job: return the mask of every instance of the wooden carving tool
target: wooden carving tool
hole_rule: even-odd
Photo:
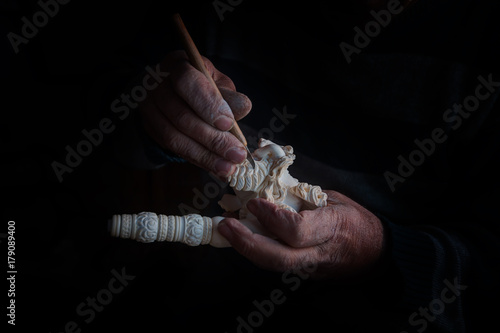
[[[184,49],[188,56],[191,65],[204,74],[211,84],[215,89],[222,99],[223,98],[216,84],[211,75],[208,71],[205,65],[201,55],[198,50],[186,28],[179,14],[178,13],[173,15],[173,21],[176,28],[181,41],[183,44]],[[247,150],[247,158],[251,164],[254,169],[255,167],[255,162],[250,151],[249,152],[247,141],[238,125],[235,120],[232,127],[229,131],[240,141],[241,141]]]

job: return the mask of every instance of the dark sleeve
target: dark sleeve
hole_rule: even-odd
[[[455,154],[460,158],[450,156],[450,160],[455,162],[452,172],[453,184],[447,194],[440,199],[443,208],[437,212],[435,221],[408,225],[379,215],[386,229],[388,244],[388,254],[393,276],[386,278],[392,281],[399,280],[398,290],[399,294],[397,306],[405,309],[409,315],[403,324],[408,327],[408,332],[415,331],[421,332],[436,328],[449,332],[482,332],[495,325],[498,309],[500,272],[499,201],[500,178],[498,172],[500,165],[498,157],[500,144],[498,106],[498,102],[489,111],[479,131],[472,131],[470,127],[466,128],[455,138],[463,143],[455,146]],[[492,105],[497,97],[492,97]]]
[[[437,327],[449,332],[464,332],[470,330],[475,331],[480,328],[487,328],[492,324],[499,295],[497,285],[500,278],[498,267],[500,260],[500,245],[499,238],[483,228],[470,228],[466,230],[455,230],[433,227],[406,227],[384,221],[391,239],[390,256],[402,280],[402,295],[398,305],[412,311],[408,318],[408,326],[419,331],[432,327]]]

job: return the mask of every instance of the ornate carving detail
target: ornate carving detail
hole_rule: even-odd
[[[190,214],[185,216],[186,223],[184,237],[183,242],[191,246],[196,246],[200,244],[202,240],[204,228],[203,227],[203,217],[199,215],[195,214]]]
[[[168,216],[167,217],[168,223],[166,240],[169,242],[172,242],[173,240],[174,227],[175,221],[175,217],[171,215],[170,215]]]
[[[167,233],[167,226],[168,220],[167,216],[163,215],[159,215],[159,233],[157,239],[157,241],[165,241]]]
[[[259,142],[259,147],[253,154],[256,161],[255,169],[251,167],[250,163],[247,159],[241,164],[237,166],[233,175],[229,177],[229,185],[236,190],[246,192],[244,201],[240,192],[235,194],[242,200],[243,206],[239,213],[240,220],[246,218],[248,214],[246,207],[246,203],[253,197],[263,198],[277,205],[281,208],[296,212],[301,208],[300,201],[292,200],[287,200],[291,196],[299,198],[317,207],[322,207],[326,205],[326,194],[322,192],[320,186],[315,186],[305,183],[300,183],[288,173],[288,168],[295,159],[292,146],[279,146],[268,140],[262,139]],[[227,206],[224,202],[220,202],[221,207]],[[294,202],[295,206],[290,206],[289,202]],[[251,191],[253,195],[246,193]]]
[[[254,232],[265,233],[256,219],[246,208],[246,204],[250,199],[258,197],[263,198],[275,204],[279,207],[296,213],[304,208],[325,207],[327,196],[320,187],[300,182],[289,174],[288,168],[293,162],[295,158],[292,146],[279,146],[270,141],[261,139],[259,143],[259,147],[253,154],[257,163],[254,169],[246,159],[242,164],[238,165],[235,172],[228,180],[229,184],[235,191],[237,197],[225,195],[220,202],[221,207],[234,211],[239,208],[239,220]],[[193,214],[183,216],[159,215],[149,212],[142,212],[136,215],[123,214],[114,216],[112,220],[111,234],[116,237],[137,239],[135,240],[148,243],[155,241],[180,242],[193,246],[208,244],[219,247],[231,246],[217,231],[216,225],[224,218],[218,217],[211,218]]]
[[[121,230],[119,234],[121,238],[129,238],[131,234],[132,226],[132,216],[130,215],[125,214],[121,215]]]
[[[211,218],[203,217],[203,228],[204,226],[203,232],[203,236],[201,242],[202,245],[207,244],[209,244],[212,238],[212,220]]]
[[[327,195],[323,192],[319,186],[314,186],[307,183],[299,183],[298,185],[289,189],[291,193],[318,207],[325,207],[327,204]]]
[[[158,217],[155,213],[147,212],[142,212],[137,215],[135,220],[136,226],[135,237],[138,241],[146,243],[155,241],[158,233]]]
[[[119,215],[115,215],[112,220],[112,236],[118,236],[122,238],[130,238],[145,243],[149,243],[155,241],[160,241],[181,242],[191,246],[210,243],[212,236],[212,219],[208,217],[203,217],[197,214],[192,214],[184,216],[173,216],[159,215],[149,212],[142,212],[136,215],[125,214]],[[130,230],[135,230],[134,234]]]

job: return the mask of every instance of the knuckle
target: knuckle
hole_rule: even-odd
[[[310,234],[308,228],[308,227],[305,222],[302,220],[296,223],[295,222],[291,228],[291,236],[289,242],[290,245],[297,248],[300,248],[308,246],[309,242]]]
[[[228,134],[224,132],[216,132],[211,138],[209,141],[208,145],[209,149],[213,151],[222,156],[224,156],[225,151],[229,148],[230,139]]]
[[[183,98],[185,102],[186,102],[193,107],[194,112],[204,119],[210,119],[213,115],[215,119],[219,110],[223,99],[218,98],[218,95],[213,93],[213,89],[208,80],[198,71],[191,67],[187,67],[183,66],[183,70],[177,73],[172,80],[172,83],[177,94]]]
[[[189,113],[185,111],[181,111],[171,115],[171,120],[175,127],[179,129],[183,129],[188,127],[190,123],[189,114]]]
[[[204,167],[208,169],[212,170],[216,167],[214,166],[215,162],[213,158],[209,151],[204,150],[199,154],[196,157],[198,163]]]
[[[301,248],[306,247],[310,244],[309,243],[303,232],[299,232],[294,235],[294,237],[289,241],[290,245],[296,248]]]
[[[189,146],[178,140],[168,140],[166,144],[167,144],[167,147],[175,153],[178,154],[184,158],[184,157],[188,157],[190,155],[189,150]]]
[[[166,134],[164,141],[165,146],[174,153],[183,158],[192,161],[194,156],[193,155],[193,147],[189,143],[189,142],[185,140],[181,140],[177,135]]]
[[[206,91],[206,94],[200,94],[196,96],[194,100],[194,104],[198,106],[198,113],[202,118],[207,119],[215,119],[219,116],[222,100],[218,100],[217,95],[212,93],[208,90],[211,87],[207,87],[204,91]]]
[[[250,257],[250,256],[253,252],[253,247],[252,243],[248,242],[242,242],[240,249],[242,255],[246,257]]]
[[[253,259],[254,255],[253,256],[254,253],[255,245],[252,239],[240,239],[239,244],[239,250],[242,255],[248,258]]]
[[[332,251],[329,246],[325,243],[320,243],[322,244],[319,244],[315,247],[316,253],[318,257],[320,260],[325,261],[329,263],[334,262],[333,260],[335,260],[338,255],[338,251]]]

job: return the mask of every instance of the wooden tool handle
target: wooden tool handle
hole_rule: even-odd
[[[211,75],[206,67],[202,57],[193,41],[184,24],[179,14],[178,13],[173,15],[173,21],[182,42],[184,49],[188,56],[190,62],[192,66],[203,73],[217,92],[221,98],[223,98],[216,84]],[[246,148],[247,145],[247,141],[238,125],[235,120],[232,127],[230,131],[237,139],[243,143]]]

